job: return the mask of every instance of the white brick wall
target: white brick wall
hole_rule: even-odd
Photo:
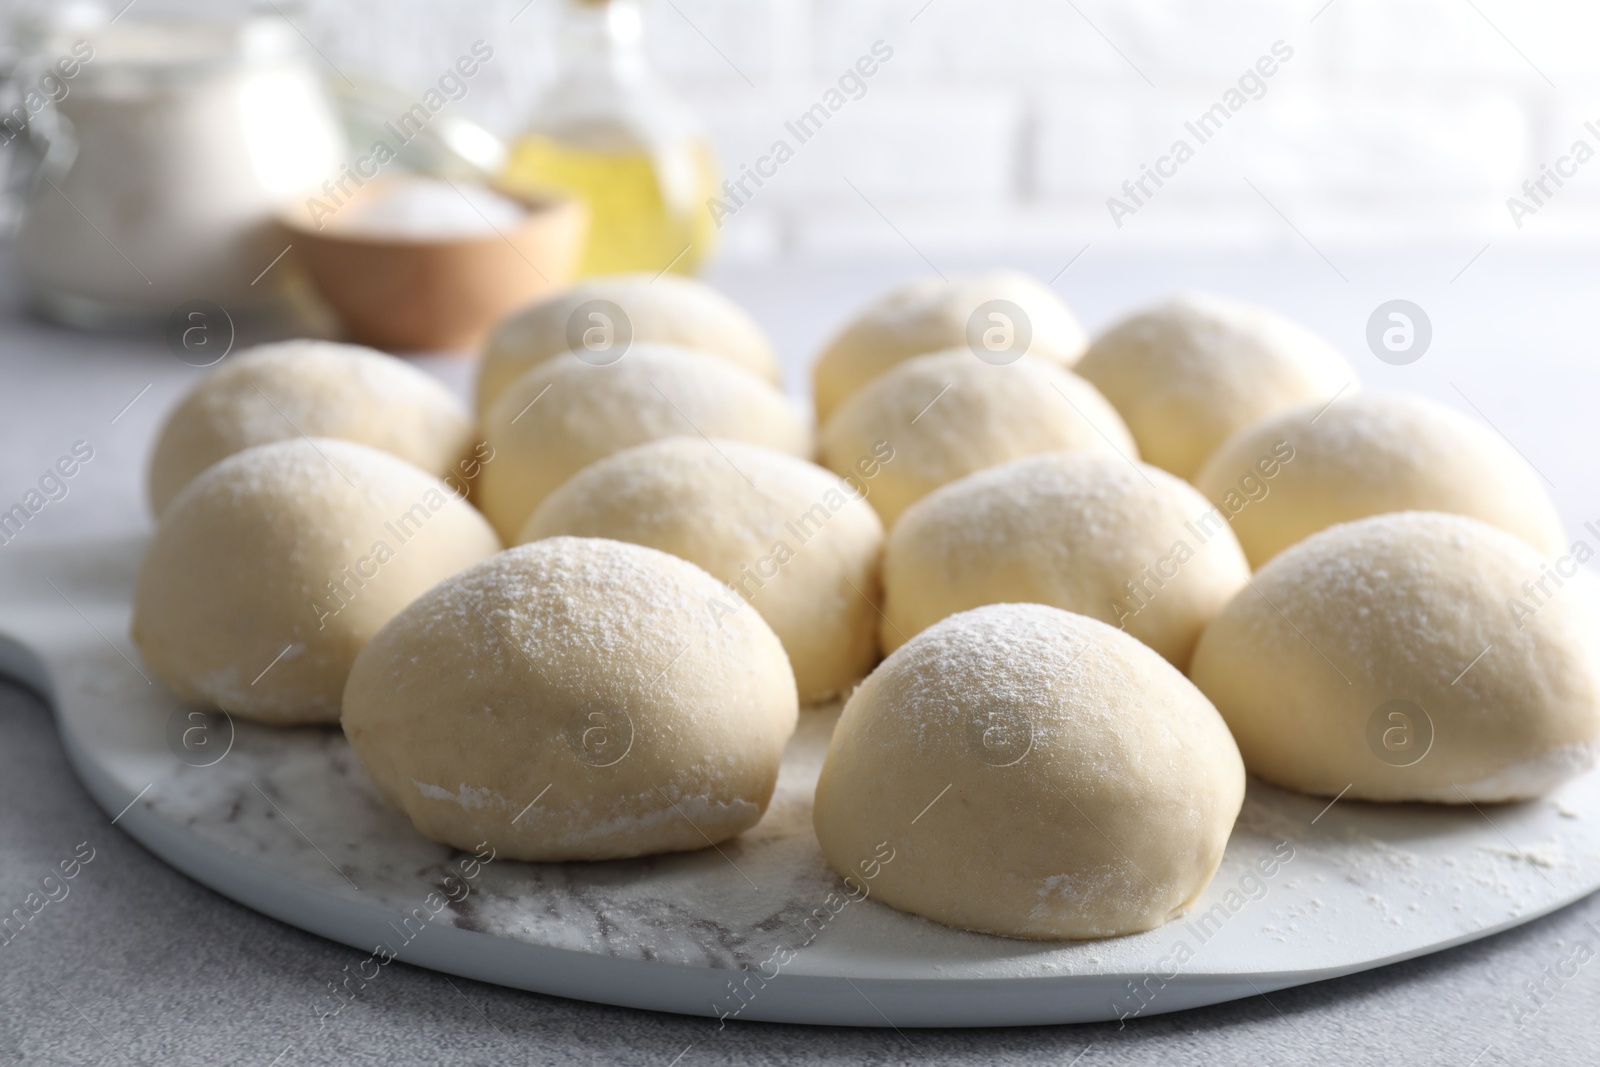
[[[1600,6],[1589,0],[1146,0],[648,0],[648,29],[657,65],[701,114],[730,170],[764,152],[783,125],[880,38],[896,50],[863,99],[851,102],[723,231],[729,255],[760,256],[809,251],[904,250],[903,240],[845,181],[849,180],[916,245],[929,251],[1003,247],[1076,248],[1089,241],[1123,245],[1290,242],[1299,240],[1250,183],[1319,245],[1427,242],[1477,247],[1488,241],[1547,242],[1600,235],[1600,160],[1580,174],[1538,218],[1517,230],[1504,201],[1600,115]],[[493,0],[448,7],[442,0],[306,0],[305,27],[341,69],[379,73],[402,88],[425,86],[477,37],[498,49],[460,108],[510,133],[550,71],[549,32],[555,0]],[[1116,228],[1104,201],[1155,157],[1280,38],[1295,55],[1147,207]]]

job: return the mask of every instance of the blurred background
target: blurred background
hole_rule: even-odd
[[[1600,6],[1573,0],[738,0],[645,0],[646,42],[651,61],[705,124],[728,172],[755,158],[877,39],[895,48],[861,100],[852,102],[722,232],[726,256],[751,260],[797,253],[898,251],[900,239],[845,182],[846,177],[927,252],[1055,245],[1097,239],[1133,245],[1263,245],[1296,241],[1246,177],[1318,245],[1445,243],[1477,246],[1501,236],[1532,242],[1583,240],[1600,234],[1600,181],[1581,178],[1518,231],[1504,201],[1582,136],[1586,120],[1600,119],[1600,74],[1592,55],[1600,34]],[[304,5],[308,32],[347,73],[370,72],[398,86],[426,86],[458,51],[480,37],[502,51],[458,107],[510,136],[554,71],[553,29],[562,5],[548,0],[501,0],[453,6],[421,0],[315,0]],[[1281,39],[1294,56],[1151,204],[1117,230],[1104,204]]]
[[[85,380],[104,390],[119,432],[137,437],[227,345],[289,334],[341,337],[409,355],[464,392],[482,339],[510,311],[586,275],[626,271],[698,273],[750,310],[775,341],[789,392],[805,396],[816,351],[864,301],[914,276],[1016,266],[1050,284],[1096,332],[1137,304],[1195,288],[1262,303],[1302,321],[1353,357],[1366,384],[1415,390],[1478,413],[1527,446],[1556,483],[1570,521],[1600,495],[1585,394],[1561,385],[1594,357],[1584,308],[1600,218],[1599,4],[1497,0],[638,0],[0,0],[0,222],[0,319],[19,362],[7,447],[32,457],[31,412],[78,406]],[[1432,354],[1400,367],[1368,349],[1372,315],[1396,298],[1417,304],[1431,320]],[[84,501],[132,527],[144,522],[128,476]],[[255,304],[286,303],[294,317],[257,329]],[[587,225],[549,205],[581,206]]]
[[[1505,201],[1581,137],[1600,145],[1583,123],[1600,117],[1600,84],[1589,52],[1600,31],[1600,7],[1571,0],[1302,0],[643,0],[643,47],[651,64],[710,138],[725,178],[756,164],[786,129],[880,41],[893,53],[864,85],[718,232],[722,257],[757,262],[797,254],[898,252],[908,240],[928,253],[1051,248],[1101,241],[1126,246],[1263,246],[1297,242],[1287,220],[1318,246],[1479,245],[1500,237],[1533,243],[1582,241],[1600,233],[1600,184],[1581,175],[1519,229]],[[561,69],[563,19],[582,5],[566,0],[496,0],[456,5],[423,0],[308,0],[275,6],[317,51],[311,58],[331,84],[386,84],[402,95],[422,93],[477,40],[495,53],[449,110],[514,143]],[[1138,213],[1115,226],[1105,203],[1183,136],[1197,153]],[[1212,139],[1200,146],[1183,128],[1217,102],[1277,44],[1291,54]],[[8,1],[3,13],[64,20],[94,5]]]
[[[1584,122],[1600,117],[1600,72],[1595,65],[1600,6],[1573,0],[1071,0],[647,0],[646,44],[655,65],[704,121],[728,171],[750,161],[877,39],[895,48],[863,99],[851,102],[722,232],[728,257],[757,259],[809,251],[894,251],[900,240],[849,187],[847,177],[927,252],[1109,240],[1137,245],[1264,245],[1295,240],[1246,177],[1318,244],[1481,243],[1512,234],[1534,243],[1600,235],[1600,181],[1577,181],[1518,233],[1505,198],[1584,135]],[[479,36],[506,52],[460,107],[509,134],[554,69],[549,38],[559,3],[517,0],[449,6],[418,0],[325,0],[306,4],[329,59],[350,70],[370,70],[399,85],[427,85],[457,49]],[[1278,39],[1293,47],[1294,57],[1150,206],[1116,230],[1105,201],[1163,151]]]
[[[1140,303],[1193,287],[1264,303],[1303,322],[1355,357],[1364,382],[1413,389],[1474,409],[1515,441],[1537,432],[1536,461],[1562,488],[1570,520],[1600,494],[1589,397],[1564,385],[1576,365],[1594,363],[1588,288],[1600,226],[1600,4],[1566,0],[441,0],[0,0],[0,447],[27,471],[58,451],[28,423],[88,410],[87,382],[104,391],[105,423],[136,439],[234,341],[289,333],[344,337],[400,353],[450,354],[426,365],[463,392],[473,368],[463,359],[507,313],[585,275],[625,271],[700,273],[752,312],[778,347],[789,391],[804,396],[815,352],[865,301],[913,276],[1015,266],[1050,284],[1094,332]],[[1374,310],[1403,297],[1432,317],[1430,358],[1393,366],[1368,341]],[[141,525],[132,476],[84,502]],[[358,211],[359,174],[413,185]],[[281,300],[300,318],[247,332],[254,305]]]
[[[1268,243],[1294,239],[1243,178],[1248,177],[1318,243],[1468,242],[1514,232],[1503,201],[1596,118],[1593,50],[1600,8],[1575,2],[1513,3],[1490,0],[1340,0],[1285,4],[1242,0],[1077,0],[934,0],[911,22],[921,2],[678,2],[655,9],[663,66],[680,72],[686,92],[706,95],[705,113],[729,160],[749,156],[770,124],[875,37],[903,45],[862,104],[765,204],[728,245],[751,254],[812,247],[857,248],[892,240],[840,183],[840,174],[900,207],[895,222],[921,242],[954,248],[998,241],[1026,246],[1073,233],[1144,243]],[[1280,38],[1295,50],[1262,99],[1250,103],[1151,206],[1117,232],[1104,203]],[[1590,181],[1522,230],[1530,239],[1557,240],[1593,235],[1600,185]],[[692,19],[758,86],[743,85],[690,25]]]

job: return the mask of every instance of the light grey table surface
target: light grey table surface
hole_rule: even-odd
[[[26,1064],[611,1063],[688,1067],[754,1063],[1159,1063],[1520,1064],[1600,1061],[1600,899],[1594,897],[1506,934],[1401,965],[1212,1008],[1116,1024],[995,1030],[854,1030],[747,1023],[718,1030],[714,1020],[669,1016],[522,993],[398,965],[320,1032],[314,1006],[355,952],[246,910],[177,874],[122,834],[82,791],[65,762],[48,709],[27,693],[0,682],[0,913],[19,905],[82,842],[95,854],[61,899],[0,950],[0,1061]],[[1600,390],[1593,289],[1600,253],[1542,254],[1508,239],[1473,260],[1475,250],[1359,255],[1287,245],[1280,254],[1129,256],[1092,248],[1054,283],[1093,328],[1130,306],[1178,288],[1208,289],[1263,301],[1302,319],[1344,348],[1366,386],[1420,390],[1497,427],[1548,479],[1575,539],[1600,512],[1595,406]],[[145,527],[141,469],[160,417],[202,373],[179,362],[159,343],[69,333],[23,316],[10,271],[0,264],[0,510],[10,507],[75,440],[89,441],[96,456],[8,547],[91,540]],[[794,391],[802,392],[806,359],[832,328],[867,295],[930,266],[909,252],[903,261],[722,268],[712,278],[752,309],[775,336]],[[1429,351],[1408,367],[1381,364],[1365,345],[1366,320],[1380,302],[1408,298],[1427,310],[1435,334]],[[1069,261],[1075,249],[1011,260],[1049,279]],[[471,365],[461,358],[426,358],[424,365],[464,389]],[[977,265],[933,259],[946,274]],[[1540,1011],[1527,990],[1543,981]]]

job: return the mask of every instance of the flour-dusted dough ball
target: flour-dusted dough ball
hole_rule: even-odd
[[[726,593],[718,581],[685,560],[644,547],[609,540],[561,537],[510,549],[433,588],[382,629],[358,658],[345,691],[343,728],[369,776],[427,837],[466,850],[486,840],[501,858],[543,861],[608,859],[701,848],[736,835],[758,822],[773,792],[785,743],[798,723],[795,684],[780,641],[754,610],[715,619],[705,603]]]
[[[847,400],[822,429],[819,446],[824,464],[841,475],[855,474],[871,463],[879,470],[867,483],[871,502],[889,528],[910,504],[941,486],[973,472],[1029,455],[1058,451],[1088,451],[1137,458],[1137,448],[1117,413],[1091,385],[1054,365],[1027,356],[1007,365],[988,365],[963,349],[915,357],[877,378]]]
[[[1130,315],[1097,338],[1076,366],[1077,373],[1096,385],[1124,417],[1146,461],[1191,480],[1207,458],[1233,433],[1291,406],[1329,399],[1355,380],[1354,372],[1335,347],[1294,322],[1266,309],[1214,296],[1182,295]]]
[[[606,538],[654,547],[699,565],[739,594],[725,593],[706,607],[719,618],[752,606],[776,632],[790,658],[802,703],[814,703],[852,687],[876,663],[880,558],[884,529],[874,510],[862,499],[859,479],[852,484],[813,464],[763,447],[734,441],[676,437],[631,448],[586,467],[545,499],[520,532],[519,543],[563,535]]]
[[[182,699],[207,703],[244,718],[281,725],[337,722],[344,681],[360,649],[385,622],[436,582],[498,551],[501,545],[487,522],[443,482],[389,454],[343,440],[298,438],[243,450],[208,469],[187,486],[164,513],[140,566],[134,596],[131,635],[150,671]]]
[[[532,366],[568,351],[588,351],[596,362],[611,358],[606,346],[615,345],[623,349],[642,343],[669,344],[692,349],[719,358],[775,385],[779,382],[779,363],[768,339],[751,316],[721,293],[702,282],[668,273],[663,275],[627,274],[589,279],[556,296],[524,308],[504,321],[492,336],[481,360],[476,390],[477,411],[485,412],[504,390]],[[624,320],[618,322],[614,309],[620,309]]]
[[[1084,351],[1088,337],[1074,314],[1049,287],[1030,276],[1016,271],[1000,271],[969,277],[919,279],[887,293],[868,305],[829,342],[812,370],[818,420],[825,422],[844,400],[874,378],[911,357],[969,345],[969,329],[976,312],[982,325],[976,331],[982,345],[983,332],[996,327],[1005,331],[1004,347],[1069,368]],[[1020,309],[1023,319],[1018,321],[1013,309]],[[995,311],[1004,318],[990,318]]]
[[[1383,513],[1414,510],[1468,515],[1515,534],[1546,555],[1559,556],[1567,547],[1560,516],[1540,483],[1540,475],[1494,431],[1435,402],[1403,393],[1357,393],[1342,397],[1330,407],[1318,403],[1291,409],[1236,434],[1206,462],[1194,484],[1214,502],[1236,511],[1232,524],[1253,566],[1258,567],[1285,548],[1330,525]],[[1247,495],[1257,463],[1277,450],[1293,456],[1272,479],[1254,479],[1267,493],[1254,501]]]
[[[151,512],[159,517],[181,489],[199,473],[224,458],[252,446],[308,435],[354,441],[390,453],[465,490],[474,422],[462,403],[439,381],[400,360],[364,347],[312,340],[297,340],[260,346],[233,355],[202,380],[167,417],[154,446],[147,479]]]
[[[874,899],[952,926],[1020,938],[1067,939],[1110,937],[1151,929],[1184,912],[1211,881],[1242,803],[1245,781],[1239,753],[1217,711],[1183,675],[1145,645],[1103,623],[1041,604],[1001,604],[978,608],[940,621],[889,656],[850,697],[833,735],[817,788],[813,820],[823,852],[837,872],[866,882]]]
[[[940,619],[981,605],[1008,602],[1042,603],[1095,618],[1118,627],[1147,644],[1181,670],[1185,668],[1205,626],[1249,579],[1250,569],[1225,517],[1188,484],[1158,469],[1112,456],[1084,453],[1056,453],[1019,460],[956,480],[917,502],[897,522],[885,548],[883,644],[890,651]]]
[[[614,365],[594,366],[568,353],[535,366],[508,388],[483,417],[483,431],[494,458],[483,465],[474,499],[506,539],[514,539],[530,515],[549,493],[586,465],[630,446],[673,436],[706,436],[747,441],[799,456],[812,454],[812,432],[796,407],[766,383],[709,356],[668,346],[636,345]]]
[[[1593,579],[1568,555],[1552,566],[1522,541],[1475,518],[1408,511],[1330,527],[1277,555],[1209,626],[1196,652],[1190,674],[1227,719],[1251,772],[1276,783],[1309,793],[1381,801],[1501,801],[1535,796],[1593,766],[1600,729],[1600,609]]]

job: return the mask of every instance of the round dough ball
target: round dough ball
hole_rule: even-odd
[[[874,899],[955,927],[1020,938],[1071,939],[1110,937],[1148,930],[1181,914],[1197,899],[1216,871],[1243,800],[1245,780],[1239,753],[1215,709],[1183,675],[1145,645],[1095,620],[1038,604],[1001,604],[978,608],[940,621],[889,656],[851,696],[836,727],[817,787],[813,819],[822,850],[835,871],[868,882]]]
[[[1128,316],[1095,340],[1076,367],[1077,373],[1096,385],[1125,419],[1146,461],[1191,481],[1211,453],[1235,432],[1289,407],[1330,398],[1356,378],[1353,371],[1337,349],[1299,325],[1266,309],[1214,296],[1181,295]]]
[[[1155,468],[1111,456],[1083,453],[1055,453],[1020,460],[970,475],[923,498],[904,513],[887,541],[884,560],[885,601],[881,640],[889,651],[944,617],[982,605],[1009,602],[1040,602],[1117,626],[1149,646],[1182,671],[1206,625],[1248,580],[1251,571],[1225,517],[1187,483]]]
[[[498,326],[482,356],[476,388],[477,411],[485,413],[504,390],[536,364],[576,348],[590,328],[604,332],[590,335],[609,344],[667,344],[693,349],[726,361],[776,386],[780,380],[780,366],[771,344],[753,318],[721,293],[701,281],[668,273],[657,277],[647,274],[626,274],[589,279],[560,294],[520,310]],[[615,317],[598,300],[620,307],[627,322],[605,321]]]
[[[506,540],[513,539],[543,499],[582,467],[633,445],[680,435],[719,437],[751,442],[803,457],[812,453],[812,434],[796,408],[767,384],[712,357],[668,346],[636,345],[618,363],[595,367],[568,353],[539,364],[508,388],[483,417],[483,431],[494,457],[483,465],[475,500]]]
[[[131,635],[149,669],[183,700],[208,703],[243,718],[281,725],[337,722],[344,681],[360,649],[392,616],[436,583],[501,549],[489,524],[442,481],[384,452],[342,440],[297,438],[244,450],[209,468],[186,487],[163,515],[140,566],[134,596]]]
[[[915,357],[874,380],[846,401],[819,434],[822,463],[841,475],[863,477],[872,503],[888,528],[909,505],[937,488],[973,472],[1032,454],[1059,451],[1088,451],[1137,458],[1137,447],[1116,411],[1091,385],[1054,365],[1027,356],[1004,366],[989,365],[963,349]]]
[[[1201,492],[1233,514],[1233,527],[1253,566],[1257,568],[1285,548],[1330,525],[1378,514],[1412,510],[1470,515],[1516,535],[1546,555],[1559,556],[1567,547],[1562,523],[1535,470],[1494,431],[1435,402],[1402,393],[1356,393],[1327,406],[1319,403],[1292,409],[1237,433],[1207,461],[1194,482]],[[1275,465],[1279,469],[1271,479],[1261,476]]]
[[[606,540],[562,537],[510,549],[430,590],[379,632],[357,660],[345,692],[343,728],[368,775],[425,836],[465,850],[487,841],[501,858],[538,861],[599,860],[701,848],[737,835],[760,820],[776,784],[782,751],[797,722],[796,690],[781,644],[758,614],[746,610],[716,621],[705,603],[725,593],[720,583],[688,562],[645,547]]]
[[[369,348],[314,340],[297,340],[255,347],[234,355],[200,381],[167,417],[156,440],[149,467],[148,494],[152,513],[159,518],[180,490],[198,474],[224,458],[250,447],[305,435],[354,441],[396,455],[430,474],[448,478],[464,492],[462,461],[473,444],[473,420],[459,400],[439,381],[400,360]]]
[[[1593,766],[1600,727],[1600,619],[1593,580],[1568,556],[1559,574],[1521,540],[1469,517],[1411,511],[1373,517],[1325,529],[1276,556],[1209,626],[1196,652],[1190,674],[1227,719],[1251,772],[1280,785],[1314,794],[1380,801],[1492,802],[1535,796]]]
[[[801,703],[815,703],[853,687],[876,663],[882,523],[855,487],[816,465],[757,445],[679,436],[631,448],[584,468],[544,500],[519,533],[519,544],[560,535],[607,538],[645,545],[688,560],[734,588],[742,600],[726,592],[707,607],[718,619],[752,605],[779,636],[792,664]]]
[[[969,321],[989,301],[1005,301],[1021,311],[1027,322],[1002,323],[980,313],[980,331],[996,324],[1009,326],[1008,346],[1020,346],[1023,332],[1028,335],[1024,353],[1068,368],[1080,357],[1089,340],[1074,314],[1049,287],[1030,276],[1016,271],[1000,271],[956,279],[922,278],[884,294],[857,314],[826,346],[813,368],[814,395],[819,423],[828,420],[843,401],[873,379],[911,357],[969,345]]]

